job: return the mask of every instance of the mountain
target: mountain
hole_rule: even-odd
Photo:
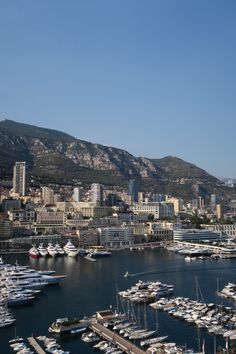
[[[23,160],[27,162],[32,183],[36,185],[49,183],[68,184],[74,184],[80,181],[84,183],[100,182],[109,185],[125,185],[130,178],[138,179],[142,188],[147,190],[151,189],[160,192],[183,196],[184,198],[193,197],[199,193],[206,195],[221,188],[225,195],[222,182],[201,169],[192,164],[175,157],[167,157],[159,159],[151,159],[143,157],[135,157],[125,150],[84,141],[55,130],[42,128],[9,120],[2,120],[0,124],[0,180],[11,180],[14,162]]]

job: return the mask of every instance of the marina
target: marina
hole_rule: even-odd
[[[32,269],[27,266],[21,266],[16,263],[13,265],[4,263],[1,257],[0,262],[0,328],[8,327],[15,324],[16,320],[8,309],[8,307],[23,306],[32,303],[43,290],[47,285],[52,285],[59,284],[67,276],[61,275],[53,275],[54,271],[42,271],[38,272]]]
[[[209,332],[215,335],[219,335],[229,337],[232,339],[236,338],[236,330],[235,326],[236,318],[236,314],[232,307],[225,306],[221,305],[217,305],[213,303],[207,303],[191,300],[187,298],[177,297],[178,298],[165,299],[163,298],[154,303],[150,304],[151,307],[156,310],[162,310],[166,312],[171,316],[185,321],[190,324],[195,324],[199,328],[203,328]]]
[[[82,257],[41,257],[36,259],[30,258],[26,255],[17,256],[18,264],[25,265],[38,271],[52,270],[57,274],[63,274],[67,275],[59,287],[46,287],[47,291],[37,296],[41,301],[35,301],[30,305],[12,307],[11,312],[16,321],[17,335],[26,338],[33,332],[35,338],[48,330],[49,325],[58,318],[83,319],[85,315],[96,313],[98,308],[107,308],[110,303],[115,311],[117,304],[117,286],[122,291],[129,289],[139,281],[146,282],[158,282],[173,285],[175,297],[196,298],[196,292],[195,275],[197,275],[201,285],[207,283],[207,287],[202,286],[202,291],[206,303],[216,303],[216,282],[220,274],[220,284],[225,285],[230,282],[234,283],[234,271],[236,264],[234,259],[230,260],[195,262],[186,263],[181,255],[158,248],[134,252],[126,251],[116,252],[110,257],[105,257],[93,262],[89,262]],[[213,354],[214,336],[203,328],[191,325],[186,321],[180,321],[176,316],[171,316],[165,311],[158,311],[158,332],[147,338],[134,343],[142,350],[148,350],[149,346],[154,345],[161,350],[170,343],[176,343],[177,348],[191,348],[197,352],[201,352],[203,340],[205,340],[205,353]],[[79,352],[86,354],[92,353],[94,348],[81,340],[81,335],[86,332],[77,332],[78,328],[74,328],[74,333],[64,334],[58,341],[64,351],[70,351],[71,354]],[[14,335],[14,326],[2,328],[0,334],[0,342],[5,354],[11,353],[8,342]],[[157,331],[156,320],[156,312],[150,306],[146,306],[147,331]],[[144,315],[145,304],[137,305],[133,302],[136,313],[140,311],[140,322],[132,327],[132,331],[145,330]],[[216,348],[225,348],[225,336],[216,335]],[[141,346],[141,342],[159,337],[161,341],[147,345]],[[15,256],[4,257],[4,264],[14,264],[16,260]],[[223,301],[223,306],[232,307],[231,303],[225,298],[218,298],[218,302]],[[122,327],[117,334],[128,341],[132,341],[127,337],[128,327],[125,334],[119,333]],[[127,268],[132,276],[124,279]],[[200,333],[200,347],[196,334],[198,329]],[[229,346],[234,345],[234,341],[229,338]],[[130,312],[130,322],[132,322],[132,317]]]

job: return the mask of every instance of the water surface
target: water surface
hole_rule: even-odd
[[[27,264],[36,269],[51,269],[56,270],[57,274],[66,274],[67,277],[60,286],[50,286],[38,298],[33,304],[19,307],[12,308],[16,321],[16,331],[19,336],[27,337],[31,335],[47,335],[49,324],[59,317],[80,318],[86,314],[90,315],[99,310],[107,309],[111,306],[116,307],[117,299],[116,290],[124,290],[140,280],[160,281],[174,285],[175,295],[188,297],[196,300],[196,277],[200,286],[204,301],[209,302],[218,302],[222,301],[215,295],[218,277],[221,289],[228,282],[235,282],[236,259],[226,260],[206,260],[187,263],[183,256],[161,249],[155,250],[113,252],[111,257],[98,259],[97,262],[90,262],[82,258],[74,259],[66,257],[50,258],[34,260],[25,255],[4,257],[4,261],[14,263],[17,258],[18,263],[23,265]],[[165,313],[159,312],[157,317],[154,310],[147,306],[147,316],[149,328],[155,328],[157,323],[160,335],[169,335],[169,340],[196,349],[201,346],[204,337],[206,342],[207,353],[213,353],[213,345],[214,339],[204,331],[198,333],[195,327],[184,322],[170,317]],[[88,344],[82,343],[79,336],[62,342],[63,349],[71,350],[71,354],[82,353],[86,354],[93,353],[94,349]],[[8,345],[8,340],[14,337],[15,327],[0,329],[0,354],[14,353]],[[142,305],[137,311],[140,321],[144,321],[144,309]],[[136,276],[126,279],[123,276],[127,270]],[[224,341],[218,336],[217,346],[224,345]]]

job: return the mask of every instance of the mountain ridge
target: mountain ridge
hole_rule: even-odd
[[[27,162],[32,180],[37,183],[48,183],[51,181],[54,183],[75,183],[80,180],[85,183],[98,182],[104,183],[109,185],[126,183],[127,179],[134,178],[140,180],[140,184],[146,189],[150,189],[152,183],[154,190],[159,191],[169,189],[177,192],[186,189],[186,193],[181,191],[179,195],[189,194],[194,196],[198,188],[203,189],[205,194],[211,193],[214,189],[221,188],[223,184],[220,180],[193,164],[173,156],[168,156],[158,159],[143,157],[136,157],[125,150],[110,146],[90,142],[76,138],[66,133],[57,130],[39,127],[6,119],[0,122],[0,162],[2,167],[0,173],[0,179],[8,179],[12,178],[12,168],[15,161],[24,160]]]

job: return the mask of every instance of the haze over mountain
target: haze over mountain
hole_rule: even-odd
[[[192,164],[176,157],[170,156],[158,159],[151,159],[144,157],[135,157],[128,152],[118,148],[96,144],[78,139],[65,133],[50,129],[42,128],[9,120],[2,120],[0,124],[0,162],[1,166],[0,175],[0,180],[11,180],[14,162],[23,160],[27,162],[29,173],[31,177],[31,183],[38,185],[51,183],[66,184],[75,184],[80,181],[87,184],[94,182],[100,182],[106,185],[125,185],[128,179],[135,178],[139,180],[142,189],[151,189],[157,192],[168,193],[186,198],[193,197],[199,194],[205,196],[215,191],[224,195],[230,193],[230,189],[225,188],[220,180]]]

